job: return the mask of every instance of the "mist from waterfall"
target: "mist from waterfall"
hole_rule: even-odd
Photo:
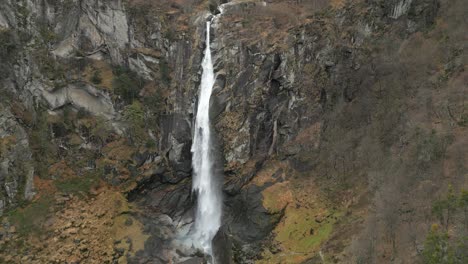
[[[192,240],[195,246],[208,254],[212,256],[212,241],[218,230],[221,224],[222,204],[221,191],[214,177],[212,148],[211,129],[209,115],[209,104],[215,80],[211,53],[210,44],[210,32],[211,22],[206,22],[206,47],[202,65],[203,70],[198,101],[198,106],[194,129],[194,137],[191,151],[192,151],[193,180],[192,191],[197,194],[197,206],[196,210],[194,231],[192,235]]]

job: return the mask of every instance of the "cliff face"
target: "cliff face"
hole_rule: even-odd
[[[216,79],[211,105],[211,117],[216,132],[217,176],[223,179],[224,207],[223,226],[215,240],[215,252],[221,263],[424,263],[437,245],[447,244],[440,259],[466,260],[466,219],[467,135],[468,113],[466,107],[466,5],[461,1],[414,0],[298,1],[228,1],[169,0],[161,1],[73,0],[11,1],[0,2],[0,213],[3,217],[0,233],[0,259],[5,262],[138,263],[203,262],[203,257],[180,246],[175,239],[188,231],[193,221],[191,189],[191,153],[192,127],[200,77],[206,18],[223,2],[223,13],[213,25],[212,45]]]

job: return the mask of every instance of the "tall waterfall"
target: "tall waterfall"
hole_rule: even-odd
[[[196,193],[198,198],[195,219],[195,230],[192,238],[197,248],[201,249],[207,254],[212,255],[212,239],[216,234],[221,224],[222,201],[221,196],[221,191],[214,177],[213,165],[211,132],[209,114],[209,104],[215,79],[212,61],[210,45],[210,30],[211,22],[207,22],[206,27],[206,47],[202,66],[203,70],[199,95],[197,112],[194,130],[194,137],[191,151],[193,152],[192,163],[194,173],[192,190]]]

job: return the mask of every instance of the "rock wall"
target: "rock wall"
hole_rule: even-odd
[[[217,237],[215,250],[224,263],[417,263],[424,261],[426,238],[434,222],[450,235],[449,244],[455,245],[466,231],[462,210],[435,215],[430,208],[449,193],[461,193],[466,186],[466,57],[464,31],[466,7],[462,1],[413,0],[303,1],[271,0],[267,1],[129,0],[22,0],[0,2],[0,88],[3,95],[0,99],[0,214],[6,213],[0,237],[25,242],[21,248],[12,242],[0,243],[0,259],[17,262],[26,257],[30,263],[41,263],[60,238],[61,231],[51,230],[67,220],[69,210],[76,214],[77,195],[85,199],[84,205],[91,207],[108,198],[110,191],[123,193],[131,208],[92,216],[111,233],[116,230],[119,241],[106,240],[110,249],[95,249],[89,256],[105,255],[107,260],[134,263],[200,263],[207,260],[193,249],[186,249],[178,239],[189,231],[193,221],[191,183],[191,153],[192,127],[200,80],[206,18],[222,3],[222,13],[213,25],[212,46],[216,77],[210,112],[216,133],[217,175],[223,180],[224,206],[223,226]],[[69,250],[51,260],[73,259],[87,263],[86,252]],[[49,248],[33,247],[35,229],[44,229]],[[71,225],[82,238],[88,230],[79,222]],[[50,209],[38,220],[30,219],[41,206]],[[123,225],[133,232],[124,240],[118,231]],[[64,248],[73,248],[68,232],[63,238]],[[131,215],[123,224],[116,220]]]
[[[35,194],[33,184],[33,180],[34,168],[31,163],[32,156],[27,135],[24,129],[18,124],[9,110],[3,108],[1,112],[0,121],[1,126],[0,134],[1,146],[1,169],[0,180],[1,188],[0,209],[0,213],[3,214],[4,210],[17,206],[19,202],[26,200],[31,200]]]

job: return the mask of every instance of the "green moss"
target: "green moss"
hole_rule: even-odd
[[[329,209],[333,207],[326,203],[317,196],[310,196],[308,192],[303,192],[304,186],[295,184],[290,182],[286,182],[273,185],[263,191],[263,206],[272,214],[276,214],[281,213],[282,217],[280,222],[276,226],[273,232],[275,235],[275,244],[282,248],[282,252],[294,252],[294,254],[274,254],[268,251],[263,252],[264,261],[258,263],[299,263],[313,256],[324,242],[328,240],[333,232],[335,223],[340,219],[343,213],[337,209]]]
[[[140,142],[145,142],[147,138],[147,135],[145,131],[145,115],[143,107],[141,103],[135,100],[132,104],[125,107],[123,116],[126,121],[130,123],[130,127],[128,128],[128,132],[130,137],[133,142],[137,141]]]
[[[329,216],[323,219],[320,223],[315,220],[314,216],[317,212],[314,210],[303,208],[289,208],[286,214],[286,218],[278,230],[276,239],[285,245],[290,250],[297,252],[311,252],[323,242],[327,240],[333,231],[333,226],[340,214],[336,212],[329,214]]]
[[[77,177],[56,181],[55,184],[56,188],[61,192],[69,194],[88,194],[92,187],[97,185],[99,183],[100,177],[102,174],[100,170],[96,172],[90,172],[86,174],[82,177]]]
[[[7,216],[16,228],[19,235],[22,236],[32,233],[40,234],[43,231],[41,225],[46,219],[49,213],[49,209],[53,204],[53,198],[49,196],[39,198],[37,201],[35,201],[22,208],[18,208],[14,210],[7,213]]]
[[[130,122],[135,126],[139,126],[140,127],[144,126],[144,113],[142,105],[138,101],[134,101],[131,105],[127,106],[124,110],[124,119]]]

